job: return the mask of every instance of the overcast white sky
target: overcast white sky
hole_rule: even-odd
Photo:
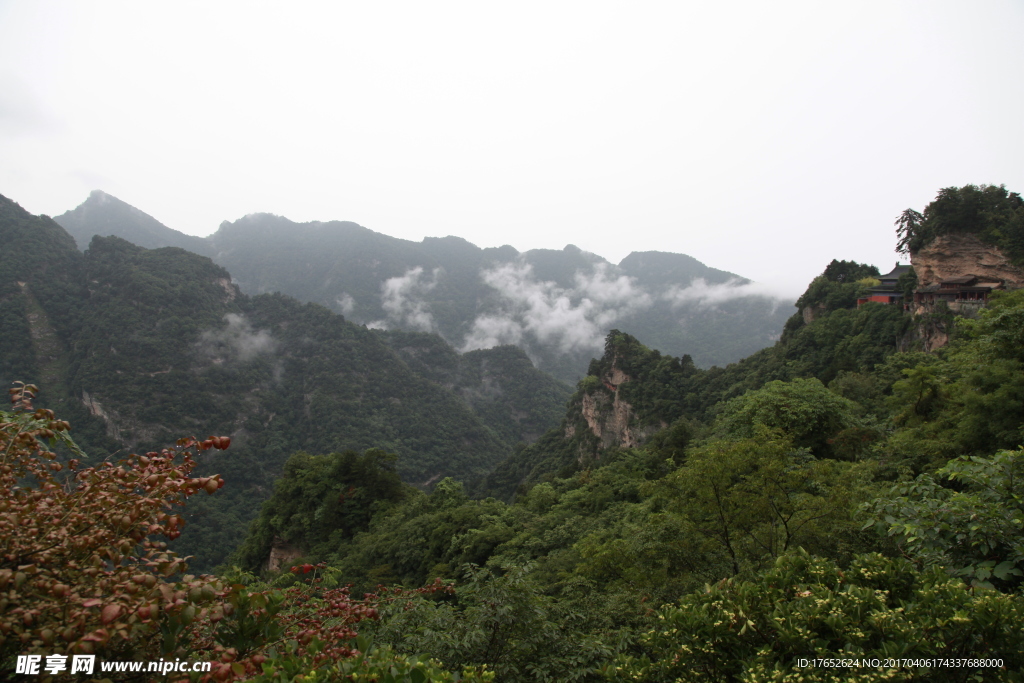
[[[905,207],[923,208],[942,186],[989,183],[1024,192],[1024,6],[1022,0],[803,2],[329,2],[0,2],[0,191],[34,213],[58,214],[81,203],[92,189],[103,189],[187,234],[209,235],[221,222],[262,210],[298,220],[349,220],[403,239],[457,234],[479,245],[560,248],[569,242],[616,262],[633,250],[676,251],[793,293],[798,291],[834,257],[872,262],[887,270],[895,262],[893,220]]]

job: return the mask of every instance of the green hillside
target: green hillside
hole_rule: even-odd
[[[190,484],[209,493],[189,500],[186,533],[177,543],[202,568],[221,561],[219,579],[182,577],[181,603],[120,607],[154,580],[119,565],[133,518],[110,510],[116,544],[89,561],[90,593],[111,601],[108,577],[120,572],[127,588],[108,606],[89,596],[92,621],[144,618],[140,633],[163,633],[163,653],[224,651],[224,674],[257,680],[340,679],[359,668],[369,678],[415,681],[1005,681],[1024,681],[1024,290],[997,291],[967,319],[940,308],[916,317],[898,305],[858,303],[874,281],[875,266],[835,259],[810,284],[776,344],[729,366],[708,368],[652,348],[633,334],[613,329],[561,412],[561,421],[531,444],[510,445],[538,428],[529,401],[540,411],[559,400],[558,385],[530,368],[523,352],[507,345],[460,355],[433,334],[365,329],[316,304],[302,304],[281,294],[246,297],[210,261],[175,248],[145,250],[117,238],[97,238],[82,256],[48,219],[29,216],[8,201],[0,231],[25,254],[2,262],[4,329],[29,333],[30,344],[7,344],[5,366],[59,378],[65,408],[86,411],[83,439],[98,460],[100,439],[143,446],[182,426],[205,431],[231,424],[232,447],[220,456],[201,455],[203,471],[224,473],[226,487],[205,478]],[[23,546],[36,536],[61,485],[23,491],[9,466],[0,471],[12,491],[0,522]],[[29,575],[58,570],[24,563],[13,553],[0,570],[9,600],[51,605],[69,591]],[[124,478],[139,488],[161,484],[152,460],[135,458],[86,477],[116,502]],[[42,413],[5,413],[0,436],[21,459],[36,442],[13,434],[34,421],[39,440],[62,424]],[[951,340],[932,354],[920,350],[921,329],[941,323]],[[31,627],[37,613],[0,610],[8,633]],[[37,480],[59,471],[64,460],[43,453]],[[173,539],[178,518],[158,518],[157,528]],[[948,204],[936,202],[922,212],[941,222]],[[61,269],[45,264],[51,248]]]
[[[184,435],[226,434],[234,439],[230,455],[212,457],[203,467],[220,472],[237,484],[229,496],[194,503],[189,512],[196,521],[177,543],[183,552],[196,555],[198,566],[213,567],[236,543],[292,451],[303,448],[314,452],[379,447],[397,455],[396,468],[402,479],[425,487],[446,476],[472,478],[484,475],[520,441],[534,437],[556,422],[566,390],[536,370],[520,352],[496,349],[462,359],[436,335],[420,335],[420,341],[457,360],[452,383],[409,366],[380,333],[346,321],[340,314],[278,294],[249,297],[239,292],[228,272],[208,259],[175,247],[147,250],[115,237],[95,237],[83,255],[61,226],[46,218],[31,216],[5,198],[0,205],[0,234],[6,245],[0,265],[0,322],[4,333],[0,368],[5,381],[24,380],[45,387],[39,401],[74,421],[80,444],[92,453],[153,450]]]
[[[378,331],[385,341],[402,359],[410,369],[431,381],[451,389],[472,407],[476,414],[507,443],[513,444],[533,442],[551,426],[552,415],[560,415],[571,392],[564,384],[536,368],[526,354],[516,346],[502,346],[459,354],[435,334],[395,331]]]
[[[289,547],[291,563],[324,563],[332,580],[381,595],[376,584],[427,585],[436,578],[454,582],[449,597],[404,592],[363,630],[402,653],[430,653],[450,669],[485,664],[504,680],[771,680],[778,671],[795,680],[952,680],[937,658],[992,659],[992,664],[964,663],[961,680],[1005,681],[1024,668],[1020,588],[1024,579],[1023,478],[1024,290],[997,296],[977,319],[959,321],[955,342],[935,356],[900,347],[898,340],[914,324],[900,308],[878,304],[828,310],[808,325],[797,317],[777,346],[723,370],[705,371],[646,347],[630,335],[614,331],[568,405],[563,424],[505,462],[487,481],[493,492],[515,491],[513,502],[469,497],[461,483],[445,479],[429,494],[408,490],[375,497],[375,515],[357,519],[331,506],[337,491],[367,494],[383,474],[318,475],[357,461],[355,455],[296,456],[234,560],[276,586],[290,585],[296,576],[264,571],[273,545]],[[883,659],[895,652],[915,663],[835,665],[826,676],[808,677],[798,658]],[[321,528],[301,523],[313,515],[339,514],[339,526]],[[615,443],[628,430],[641,431],[653,428],[639,446]]]

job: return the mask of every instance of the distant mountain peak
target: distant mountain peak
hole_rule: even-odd
[[[55,221],[74,237],[79,249],[83,250],[87,248],[94,235],[119,237],[139,246],[150,249],[168,246],[179,247],[203,255],[209,255],[210,250],[207,240],[186,234],[168,227],[147,213],[102,190],[97,189],[90,192],[89,197],[76,208],[54,217]]]
[[[88,198],[78,207],[70,212],[65,213],[71,213],[80,209],[84,208],[88,209],[110,205],[126,209],[149,218],[155,222],[156,219],[137,208],[113,195],[99,189],[91,190]]]

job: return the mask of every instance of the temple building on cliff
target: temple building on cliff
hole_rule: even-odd
[[[857,302],[858,307],[863,304],[869,302],[888,304],[903,304],[905,308],[920,312],[930,309],[940,302],[944,302],[952,311],[962,314],[971,315],[984,305],[992,291],[1004,288],[1004,281],[970,275],[951,277],[914,289],[912,300],[904,301],[904,292],[898,286],[899,278],[911,271],[911,266],[898,264],[891,272],[879,277],[880,284],[870,288],[868,294],[859,298]]]
[[[897,287],[900,277],[911,272],[911,266],[897,264],[890,273],[879,276],[880,284],[872,287],[867,295],[858,299],[857,306],[870,302],[874,302],[888,304],[901,303],[903,298],[903,292]]]
[[[984,281],[976,275],[967,275],[943,279],[938,283],[915,289],[913,300],[916,307],[930,307],[940,302],[946,302],[950,309],[957,312],[966,312],[978,309],[984,305],[993,290],[1002,289],[1005,284],[1001,281]]]

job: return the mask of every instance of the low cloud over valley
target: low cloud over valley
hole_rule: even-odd
[[[387,279],[381,286],[381,304],[387,318],[368,323],[368,327],[382,329],[390,329],[394,327],[410,328],[418,331],[435,332],[436,328],[426,297],[437,285],[440,269],[435,269],[429,274],[425,274],[424,269],[418,266],[409,270],[402,276]]]
[[[244,362],[251,360],[259,355],[273,353],[279,345],[268,330],[254,330],[250,322],[242,315],[230,313],[223,316],[228,325],[220,329],[204,331],[201,335],[198,346],[201,353],[212,358],[213,362],[220,363],[229,360]]]

